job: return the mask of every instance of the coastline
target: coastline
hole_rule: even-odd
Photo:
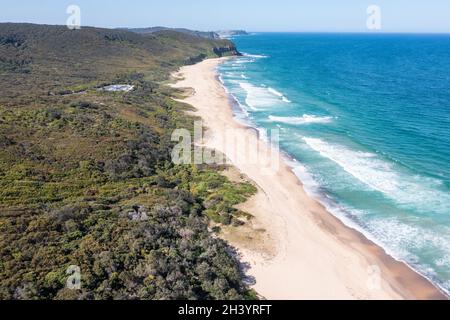
[[[248,179],[258,187],[258,194],[238,208],[251,213],[254,217],[249,225],[235,231],[225,230],[224,238],[237,248],[243,262],[249,265],[247,274],[256,280],[253,287],[259,294],[268,299],[447,299],[433,284],[405,264],[396,260],[357,231],[349,228],[325,209],[321,204],[306,193],[298,178],[284,160],[282,155],[278,152],[280,167],[269,175],[263,174],[257,164],[233,163],[239,172],[229,173],[233,179]],[[194,114],[200,116],[208,129],[204,145],[209,148],[219,150],[229,158],[234,159],[238,156],[239,150],[227,150],[223,146],[228,129],[232,128],[236,139],[254,139],[254,131],[250,130],[235,120],[227,93],[217,78],[216,68],[225,58],[206,60],[195,65],[183,67],[176,76],[184,78],[172,86],[180,88],[193,88],[194,92],[191,96],[181,101],[190,104],[197,110]],[[271,147],[259,139],[257,146],[266,152]]]

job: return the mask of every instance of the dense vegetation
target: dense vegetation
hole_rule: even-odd
[[[211,39],[215,39],[228,38],[234,36],[248,35],[247,31],[241,30],[229,30],[211,31],[207,32],[201,31],[197,31],[181,28],[154,27],[148,28],[139,28],[123,29],[130,31],[140,34],[149,34],[161,31],[165,31],[170,30],[175,31],[193,36],[206,38]]]
[[[151,27],[149,28],[137,28],[125,29],[136,33],[143,34],[149,34],[161,31],[165,31],[170,30],[175,31],[193,36],[206,38],[211,39],[220,39],[220,35],[217,33],[212,31],[210,32],[200,31],[196,31],[183,28],[178,28],[156,27]]]
[[[159,32],[144,36],[125,31],[89,28],[73,31],[63,27],[0,23],[0,299],[238,299],[255,297],[243,282],[244,276],[229,246],[213,234],[224,224],[240,225],[243,214],[233,207],[255,192],[252,185],[232,183],[219,174],[220,168],[201,166],[174,166],[170,160],[172,130],[176,128],[192,128],[193,119],[183,114],[187,107],[170,98],[177,93],[162,84],[178,66],[221,54],[237,54],[232,43],[224,40],[210,40],[170,31]],[[82,286],[79,291],[66,288],[67,270],[70,265],[80,266]],[[104,92],[96,89],[107,84],[127,84],[136,86],[132,92]]]

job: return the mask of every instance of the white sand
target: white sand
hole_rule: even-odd
[[[247,273],[255,279],[254,289],[266,299],[436,299],[443,298],[442,294],[426,280],[402,263],[395,261],[382,250],[355,231],[348,228],[330,214],[315,200],[309,197],[292,171],[284,162],[280,154],[275,154],[280,161],[280,169],[269,168],[269,175],[257,164],[234,161],[233,165],[259,187],[258,195],[240,207],[256,217],[249,227],[245,227],[229,232],[224,235],[238,249],[242,256],[242,261],[248,263],[250,267]],[[194,93],[183,101],[197,108],[196,114],[201,117],[208,128],[206,146],[223,152],[231,159],[237,159],[241,150],[228,150],[223,146],[226,134],[231,134],[229,128],[233,128],[232,134],[238,140],[255,138],[254,132],[245,128],[233,118],[229,97],[218,80],[216,68],[223,59],[213,59],[191,66],[183,67],[175,77],[184,78],[173,86],[180,88],[194,88]],[[262,151],[267,151],[269,147],[260,140],[259,145]]]

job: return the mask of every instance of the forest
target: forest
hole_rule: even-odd
[[[223,225],[239,226],[247,214],[235,209],[236,205],[243,202],[256,192],[255,186],[247,183],[233,183],[219,173],[225,167],[198,165],[174,165],[170,158],[172,148],[171,133],[176,128],[193,128],[194,118],[185,114],[191,107],[171,99],[182,93],[166,86],[171,73],[183,65],[206,58],[239,54],[229,40],[209,39],[168,30],[147,34],[138,34],[124,30],[88,28],[69,30],[65,27],[24,24],[0,24],[0,299],[90,299],[257,299],[256,293],[249,289],[234,250],[217,236]],[[69,266],[79,266],[81,274],[80,289],[67,288]],[[98,89],[110,84],[125,84],[135,86],[131,92],[108,92]]]

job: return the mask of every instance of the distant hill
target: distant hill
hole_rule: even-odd
[[[134,32],[140,34],[150,34],[161,31],[166,31],[168,30],[175,31],[193,36],[205,38],[210,39],[220,39],[220,37],[218,33],[214,32],[208,32],[191,30],[183,28],[173,28],[161,27],[157,26],[159,27],[140,28],[136,28],[124,29],[122,30],[126,30]]]
[[[220,38],[229,38],[233,36],[241,36],[248,35],[248,32],[243,30],[222,30],[220,31],[216,31]]]
[[[140,34],[150,34],[161,31],[165,31],[170,30],[179,32],[193,36],[205,38],[210,39],[220,39],[229,38],[233,36],[242,35],[248,35],[247,31],[241,30],[232,30],[210,31],[199,31],[191,30],[183,28],[171,28],[158,26],[158,27],[141,28],[137,28],[121,29],[126,30],[134,32]]]

